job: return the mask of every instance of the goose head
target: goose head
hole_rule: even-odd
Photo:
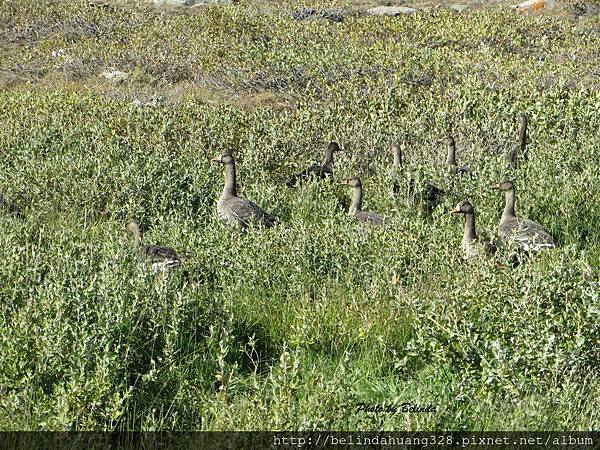
[[[514,188],[513,182],[509,180],[505,180],[500,182],[493,186],[493,189],[499,190],[505,192],[515,189]]]
[[[451,213],[456,214],[472,214],[474,213],[474,209],[471,203],[467,200],[463,200],[457,204],[455,208],[450,211]]]
[[[447,135],[443,137],[438,139],[437,139],[436,143],[441,144],[445,144],[449,146],[455,144],[455,141],[452,135]]]
[[[221,154],[221,155],[211,158],[211,161],[214,162],[226,165],[231,164],[234,162],[234,157],[230,154]]]
[[[362,185],[361,180],[357,177],[353,177],[346,179],[340,180],[340,184],[342,184],[347,185],[351,187],[356,188],[362,187]]]
[[[521,113],[519,116],[519,123],[521,127],[526,127],[528,121],[527,116],[525,113]]]
[[[140,226],[139,222],[133,219],[127,219],[123,224],[123,228],[127,231],[135,234],[140,232]]]
[[[337,152],[343,151],[339,146],[339,145],[337,142],[331,141],[328,146],[327,151],[332,153]]]

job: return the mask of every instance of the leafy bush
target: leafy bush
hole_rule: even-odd
[[[504,12],[426,13],[391,20],[348,16],[341,24],[323,20],[294,22],[289,14],[263,15],[250,6],[211,8],[195,15],[163,15],[128,9],[110,11],[52,2],[0,3],[0,18],[8,89],[0,91],[0,192],[24,209],[25,222],[0,215],[0,309],[0,427],[4,429],[186,429],[209,430],[258,429],[590,429],[598,426],[598,285],[600,198],[598,136],[600,125],[600,96],[594,86],[595,48],[586,38],[596,33],[594,18],[574,24],[551,17],[523,17]],[[489,187],[507,175],[504,152],[516,143],[516,115],[523,110],[530,116],[530,162],[515,174],[519,214],[542,222],[560,241],[560,247],[510,266],[507,248],[491,259],[468,264],[461,261],[462,223],[446,212],[465,196],[476,206],[479,232],[494,235],[504,200]],[[238,160],[240,192],[277,216],[281,223],[273,229],[240,234],[218,222],[214,208],[223,184],[221,169],[208,163],[209,156],[232,149]],[[361,175],[365,189],[365,208],[388,216],[392,225],[382,229],[361,229],[345,214],[351,192],[336,183],[311,183],[293,190],[284,187],[288,176],[321,156],[329,139],[338,141],[346,151],[335,160],[336,177]],[[409,174],[451,192],[449,198],[430,216],[420,213],[403,194],[397,202],[389,199],[390,142],[404,144]],[[137,261],[121,222],[132,215],[140,219],[147,242],[173,246],[189,259],[172,277],[154,277]],[[460,161],[475,170],[473,177],[450,179],[443,174],[444,149],[433,143],[452,123]],[[357,411],[357,403],[406,403],[438,406],[436,414],[375,415]],[[53,50],[84,62],[79,79],[57,91],[54,84],[71,69],[55,65]],[[96,70],[113,66],[132,73],[131,80],[109,87]],[[161,93],[168,100],[149,105],[130,103],[144,92]],[[168,97],[180,87],[186,95]]]

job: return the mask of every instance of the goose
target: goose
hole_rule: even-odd
[[[13,203],[5,199],[1,193],[0,196],[0,211],[5,212],[12,216],[16,218],[22,219],[23,215],[19,207]]]
[[[422,189],[418,193],[414,178],[410,177],[408,188],[409,196],[419,203],[426,213],[431,213],[443,200],[446,195],[445,191],[429,183],[425,183]]]
[[[515,189],[512,181],[506,180],[496,184],[493,188],[504,192],[505,196],[505,207],[498,228],[498,234],[502,239],[514,244],[527,252],[536,251],[546,248],[555,248],[554,238],[545,230],[541,224],[528,219],[523,219],[516,216],[515,211]]]
[[[408,182],[408,196],[416,202],[420,203],[427,212],[431,212],[440,202],[446,194],[444,191],[429,183],[425,183],[422,190],[418,193],[415,180],[412,176]],[[391,195],[394,199],[398,196],[401,190],[401,186],[398,180],[398,171],[403,167],[403,158],[402,151],[399,145],[393,144],[391,147],[391,151],[394,157],[394,160],[392,168],[392,176]]]
[[[391,144],[390,150],[393,156],[392,175],[392,180],[390,194],[393,198],[397,198],[399,196],[402,189],[400,182],[398,179],[399,172],[403,170],[403,163],[404,165],[403,155],[401,147],[397,144]],[[409,196],[414,197],[415,193],[415,180],[411,177],[407,184],[408,192]]]
[[[518,152],[520,152],[521,156],[525,162],[528,158],[527,151],[527,131],[528,119],[525,113],[521,113],[519,116],[519,146],[513,146],[513,147],[509,154],[509,161],[506,167],[516,169],[518,168]]]
[[[156,245],[143,245],[143,238],[139,222],[133,219],[129,219],[124,224],[124,228],[129,232],[133,234],[135,239],[135,245],[140,257],[147,262],[152,264],[152,272],[155,276],[159,272],[167,272],[179,266],[183,259],[172,248]]]
[[[426,211],[430,212],[437,206],[438,206],[446,195],[445,191],[429,183],[426,183],[424,188],[421,193],[421,202],[424,204]]]
[[[217,203],[217,211],[221,220],[231,225],[237,225],[240,229],[245,230],[252,223],[266,227],[274,226],[276,222],[274,218],[251,201],[237,196],[236,174],[235,161],[233,156],[229,154],[224,154],[211,159],[214,162],[219,163],[225,166],[225,183],[223,191]]]
[[[355,217],[358,222],[375,226],[383,225],[384,221],[382,217],[378,214],[371,212],[361,211],[363,192],[361,180],[357,177],[340,180],[340,184],[344,184],[353,188],[353,196],[352,203],[349,209],[349,214]]]
[[[394,143],[391,147],[391,151],[393,155],[392,179],[391,190],[390,194],[393,198],[397,198],[399,194],[401,189],[400,185],[398,181],[398,172],[401,168],[402,164],[402,152],[400,146]]]
[[[487,240],[480,240],[477,234],[475,224],[475,213],[474,208],[468,200],[463,200],[450,212],[454,214],[464,214],[465,218],[464,233],[462,242],[464,253],[464,259],[468,260],[484,254],[492,254],[496,249],[495,245],[491,242]]]
[[[470,169],[466,166],[459,167],[456,161],[456,146],[455,141],[452,135],[449,135],[444,138],[438,141],[438,143],[445,143],[448,148],[446,163],[447,169],[449,174],[453,175],[460,174],[466,174],[470,173]]]
[[[324,179],[329,176],[333,175],[333,171],[332,167],[333,163],[334,153],[342,151],[342,150],[336,142],[330,142],[326,151],[325,157],[322,164],[313,164],[303,171],[295,174],[290,178],[286,184],[289,187],[294,187],[311,177],[314,176],[320,179]]]

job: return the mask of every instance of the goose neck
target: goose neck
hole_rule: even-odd
[[[225,164],[225,183],[222,195],[222,197],[237,196],[236,179],[236,175],[235,162],[231,161],[230,163]]]
[[[394,151],[393,155],[394,159],[393,166],[396,168],[401,166],[402,164],[402,155],[400,149],[398,149]]]
[[[515,192],[514,188],[509,190],[505,191],[505,207],[502,216],[503,219],[506,219],[515,217]]]
[[[333,163],[334,154],[334,150],[332,148],[328,148],[326,151],[326,153],[325,158],[323,162],[323,166],[328,167],[330,167]]]
[[[465,214],[465,218],[464,241],[467,242],[471,242],[477,238],[476,230],[475,225],[475,216],[474,212]]]
[[[452,140],[448,145],[448,151],[446,163],[447,165],[456,166],[456,164],[457,166],[455,153],[456,149],[455,144]]]
[[[139,247],[138,248],[142,246],[142,235],[141,230],[137,227],[133,229],[134,241],[134,242],[135,247]]]
[[[361,211],[362,203],[362,199],[363,195],[362,186],[358,186],[353,188],[353,198],[352,203],[350,207],[350,213],[352,214],[356,214],[356,213]]]
[[[527,121],[525,117],[522,117],[521,120],[519,132],[519,142],[521,151],[523,156],[526,157],[527,134]]]

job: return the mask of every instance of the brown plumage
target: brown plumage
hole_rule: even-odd
[[[1,193],[0,195],[0,211],[8,214],[16,218],[23,219],[23,215],[19,207],[13,203],[5,199]]]
[[[480,256],[493,253],[496,249],[495,245],[491,242],[487,240],[480,240],[475,228],[475,213],[474,208],[468,200],[462,200],[453,210],[452,208],[451,213],[458,214],[463,214],[465,217],[463,241],[462,242],[464,253],[464,257],[468,260]]]
[[[136,248],[141,259],[142,259],[151,264],[153,273],[155,274],[159,271],[163,272],[167,272],[179,266],[183,259],[172,248],[156,245],[143,245],[143,238],[139,223],[135,220],[131,219],[125,222],[124,226],[126,230],[134,235]]]
[[[303,171],[295,174],[287,181],[286,185],[289,187],[295,187],[311,177],[315,177],[318,179],[324,179],[333,175],[333,167],[334,153],[342,151],[338,144],[335,142],[330,142],[326,151],[325,157],[322,164],[313,164]]]
[[[349,210],[349,214],[355,217],[358,222],[368,224],[374,226],[379,226],[384,224],[384,219],[378,214],[371,212],[362,211],[362,204],[363,192],[361,180],[357,177],[341,180],[340,183],[347,185],[353,188],[353,199]]]
[[[274,226],[276,222],[274,218],[251,201],[237,196],[237,187],[235,161],[232,155],[226,154],[213,158],[212,161],[225,165],[225,184],[220,198],[217,203],[217,211],[220,218],[225,222],[231,225],[236,225],[241,229],[245,229],[252,223],[266,227]]]
[[[519,152],[521,157],[524,161],[528,161],[527,146],[527,133],[528,119],[525,113],[521,113],[519,116],[519,146],[513,146],[509,154],[509,161],[506,167],[517,169],[519,164]]]
[[[504,192],[505,196],[505,206],[498,229],[499,236],[510,243],[516,245],[527,252],[534,251],[538,251],[545,248],[551,248],[555,247],[554,239],[540,224],[531,220],[517,217],[515,213],[515,191],[513,182],[506,180],[495,185],[494,188]]]
[[[411,177],[407,177],[408,181],[407,186],[407,193],[409,198],[413,199],[413,201],[420,204],[426,212],[430,212],[441,202],[446,192],[429,183],[425,183],[421,191],[417,193],[417,188],[415,179]],[[400,181],[398,179],[399,172],[403,169],[404,162],[401,147],[394,143],[391,147],[391,151],[394,157],[392,169],[392,175],[391,196],[395,198],[399,195],[402,189]]]
[[[444,143],[448,146],[446,163],[447,169],[450,174],[466,174],[470,173],[470,169],[466,166],[459,167],[456,161],[456,144],[453,136],[449,135],[437,142]]]

